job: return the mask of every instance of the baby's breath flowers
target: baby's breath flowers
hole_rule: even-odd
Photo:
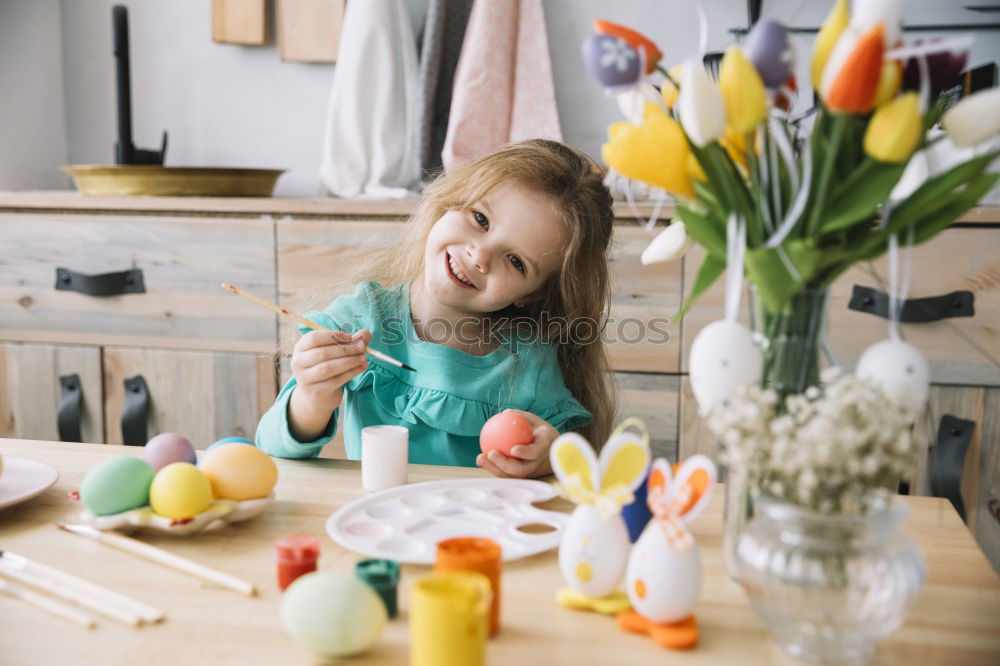
[[[789,396],[781,406],[776,391],[756,385],[743,386],[728,401],[715,407],[708,415],[707,424],[720,442],[720,458],[730,469],[745,471],[751,485],[773,498],[824,514],[861,513],[877,499],[894,493],[899,481],[911,472],[915,448],[911,428],[916,415],[868,381],[843,373],[837,368],[829,368],[823,373],[821,386],[810,387],[805,393]]]

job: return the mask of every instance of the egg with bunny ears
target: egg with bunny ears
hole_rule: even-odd
[[[632,493],[644,479],[650,460],[648,439],[628,431],[615,433],[602,449],[598,459],[588,441],[576,433],[565,433],[554,441],[550,449],[550,460],[564,494],[578,505],[572,514],[561,538],[559,550],[559,567],[567,586],[581,594],[594,599],[606,597],[616,591],[624,573],[631,544],[626,525],[621,515],[621,507],[633,499]]]
[[[686,526],[706,507],[716,480],[716,467],[708,457],[699,454],[686,459],[673,476],[670,463],[661,458],[654,462],[647,484],[647,500],[654,517],[648,524],[633,548],[628,561],[626,576],[626,592],[635,611],[654,623],[676,623],[692,614],[700,595],[702,572],[698,547]]]
[[[720,319],[708,325],[699,332],[692,344],[689,357],[689,371],[691,387],[703,415],[728,398],[739,386],[760,382],[763,370],[763,359],[761,350],[750,330],[738,322]]]
[[[879,387],[885,393],[908,408],[916,415],[922,412],[927,402],[930,382],[928,362],[916,347],[898,338],[887,338],[876,343],[865,350],[859,360],[855,374],[860,378],[867,379]]]

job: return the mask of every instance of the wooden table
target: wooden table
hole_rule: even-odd
[[[359,556],[344,550],[325,537],[324,522],[331,512],[361,494],[359,464],[337,460],[279,461],[278,502],[259,517],[242,524],[188,538],[145,536],[144,540],[259,584],[259,597],[244,597],[56,528],[53,521],[73,517],[81,508],[68,497],[89,469],[108,456],[135,453],[135,449],[117,446],[0,439],[0,454],[34,459],[54,465],[61,475],[57,484],[43,495],[0,512],[0,547],[103,584],[167,611],[167,621],[135,630],[103,618],[91,632],[53,617],[15,599],[0,594],[0,662],[6,666],[56,664],[93,665],[309,664],[314,660],[281,629],[272,545],[276,537],[298,531],[322,536],[321,567],[351,572]],[[622,633],[608,617],[563,609],[554,603],[555,590],[562,585],[555,551],[505,565],[503,577],[502,633],[488,644],[488,663],[498,665],[721,664],[788,663],[750,607],[741,589],[725,576],[720,553],[722,494],[716,491],[709,506],[692,527],[703,553],[704,583],[697,614],[702,634],[701,646],[690,652],[663,651],[644,637]],[[942,499],[912,498],[907,530],[925,552],[929,576],[905,626],[878,647],[878,664],[1000,664],[1000,581],[951,506]],[[402,616],[389,624],[375,649],[352,664],[404,664],[408,662],[408,624],[406,616],[409,583],[428,568],[404,565],[401,589]],[[482,470],[414,465],[410,469],[410,482],[485,476]],[[558,499],[547,508],[569,509],[569,505]]]

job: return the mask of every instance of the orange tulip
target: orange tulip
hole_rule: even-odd
[[[849,27],[840,38],[830,57],[823,75],[822,96],[827,108],[834,112],[866,113],[873,108],[873,102],[882,66],[884,47],[884,31],[881,22],[866,33],[859,35],[856,29]]]
[[[594,31],[598,34],[608,35],[621,38],[638,51],[641,46],[645,51],[647,60],[645,74],[650,74],[663,56],[655,43],[636,31],[609,21],[597,19],[593,23]]]

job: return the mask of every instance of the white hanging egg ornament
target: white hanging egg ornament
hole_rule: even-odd
[[[859,360],[856,371],[857,377],[869,380],[881,388],[886,394],[905,405],[916,414],[922,412],[928,398],[929,386],[929,369],[927,361],[916,347],[902,340],[889,338],[880,341],[866,349]]]
[[[692,390],[702,412],[706,412],[730,396],[739,386],[759,382],[762,376],[763,360],[761,351],[749,329],[735,321],[720,320],[710,324],[700,331],[693,341],[689,358],[689,371]]]

